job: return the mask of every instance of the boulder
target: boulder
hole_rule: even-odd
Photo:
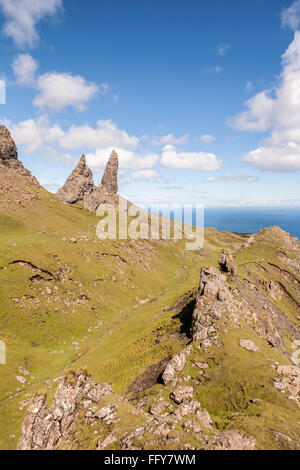
[[[249,351],[258,352],[259,350],[259,349],[251,340],[247,339],[242,339],[239,341],[239,345],[245,349]]]
[[[189,401],[193,399],[193,387],[189,386],[179,386],[181,387],[177,387],[171,394],[171,398],[178,404],[180,404],[186,401]]]

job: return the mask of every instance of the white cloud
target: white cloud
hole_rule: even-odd
[[[12,64],[12,68],[16,77],[17,81],[20,85],[26,86],[30,86],[34,84],[35,80],[35,73],[38,68],[38,65],[31,55],[27,54],[19,54],[14,60]]]
[[[222,164],[222,160],[218,159],[216,155],[212,153],[196,152],[177,152],[176,147],[172,145],[166,145],[163,149],[163,151],[160,162],[162,166],[171,168],[186,169],[194,169],[208,171],[218,170]]]
[[[161,146],[170,144],[171,145],[184,145],[188,142],[189,136],[188,134],[178,138],[172,134],[162,136],[154,138],[151,143],[153,145]]]
[[[229,119],[229,123],[238,130],[247,131],[271,131],[270,136],[262,143],[261,147],[248,153],[244,156],[244,160],[249,163],[260,169],[274,171],[290,171],[300,169],[300,115],[299,111],[300,99],[300,32],[296,31],[293,40],[282,57],[282,72],[277,85],[271,90],[266,90],[259,93],[254,96],[246,103],[248,110],[238,114],[233,118]]]
[[[288,27],[292,29],[292,30],[296,30],[299,26],[300,18],[300,0],[295,0],[290,7],[282,10],[281,17],[281,22],[283,27]]]
[[[135,136],[131,136],[125,131],[119,128],[110,120],[103,121],[102,119],[97,122],[96,128],[93,128],[88,125],[78,126],[73,125],[61,138],[59,142],[61,147],[69,150],[76,149],[83,147],[95,149],[100,148],[105,148],[114,146],[123,148],[126,147],[134,148],[139,144],[139,139]]]
[[[300,170],[300,145],[293,142],[289,142],[276,147],[262,147],[255,150],[251,151],[244,156],[244,161],[252,164],[253,166],[262,170],[277,171],[283,171]]]
[[[119,159],[119,164],[120,168],[126,169],[137,170],[145,170],[152,169],[156,163],[159,157],[157,154],[147,154],[144,156],[140,156],[136,154],[132,151],[127,149],[115,147],[111,147],[105,148],[98,149],[93,153],[86,154],[87,162],[91,169],[98,171],[104,168],[108,160],[109,156],[113,149],[117,152]]]
[[[200,137],[201,142],[202,142],[206,144],[213,143],[211,142],[215,141],[215,137],[213,135],[205,134]]]
[[[52,110],[59,112],[64,108],[70,106],[80,111],[84,110],[86,103],[92,99],[98,93],[99,89],[98,84],[87,82],[82,76],[74,76],[70,74],[53,72],[40,75],[37,80],[37,87],[40,92],[33,101],[33,105],[40,107],[47,107]]]
[[[223,43],[221,42],[217,47],[217,51],[218,55],[225,55],[231,47],[229,44]]]
[[[36,24],[45,17],[56,14],[62,6],[62,0],[0,0],[0,7],[6,19],[3,30],[5,35],[13,39],[17,46],[22,47],[28,46],[33,47],[39,38],[36,28]]]
[[[218,179],[223,181],[227,183],[253,183],[258,181],[259,180],[255,177],[251,176],[246,176],[242,175],[240,176],[223,176],[218,178],[214,177],[210,177],[204,178],[205,183],[206,182],[213,183],[217,181]]]
[[[248,110],[237,114],[234,118],[228,118],[228,124],[237,129],[243,131],[265,131],[270,129],[274,123],[274,116],[275,100],[269,96],[269,90],[259,93],[250,99],[245,103],[248,108]]]
[[[251,176],[224,176],[220,178],[225,182],[232,183],[232,182],[243,183],[254,183],[258,181],[259,180],[255,177]]]
[[[159,177],[158,173],[153,170],[149,169],[147,170],[138,170],[133,172],[132,174],[132,178],[135,180],[144,180],[155,179]]]
[[[22,146],[23,152],[27,154],[34,152],[47,144],[51,144],[55,147],[68,151],[82,149],[98,149],[116,146],[121,148],[124,147],[130,147],[134,148],[138,145],[139,139],[134,136],[129,136],[126,131],[119,128],[111,120],[103,121],[98,121],[95,129],[87,125],[83,126],[72,126],[65,132],[60,126],[56,125],[51,126],[47,116],[43,115],[36,119],[29,119],[21,122],[15,125],[10,122],[7,123],[17,144]]]
[[[46,116],[40,116],[37,120],[31,119],[23,121],[16,125],[11,125],[11,131],[12,135],[16,142],[16,144],[22,146],[23,154],[28,154],[33,153],[39,149],[42,145],[47,144],[55,144],[61,136],[62,138],[63,132],[59,126],[55,125],[51,127]]]

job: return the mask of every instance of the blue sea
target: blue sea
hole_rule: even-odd
[[[255,233],[265,227],[276,225],[297,238],[300,239],[300,209],[270,209],[246,208],[206,208],[204,212],[204,221],[205,227],[213,227],[219,230],[241,233]]]

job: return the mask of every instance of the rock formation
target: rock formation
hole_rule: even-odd
[[[74,432],[74,420],[79,409],[99,404],[104,395],[112,392],[110,384],[99,385],[95,383],[86,372],[81,372],[77,374],[70,372],[59,385],[55,394],[52,407],[49,409],[46,403],[46,393],[39,393],[35,395],[30,404],[22,428],[22,436],[18,444],[18,450],[42,450],[53,449],[60,439],[70,440]],[[102,418],[107,417],[109,413],[102,410]]]
[[[68,178],[65,184],[56,194],[61,201],[67,204],[82,204],[83,208],[90,211],[95,211],[99,205],[104,203],[117,204],[117,199],[116,195],[118,188],[117,178],[118,168],[118,157],[117,152],[113,151],[106,166],[101,183],[97,188],[94,183],[91,171],[87,165],[84,154],[76,167]]]
[[[18,159],[18,154],[16,145],[9,131],[5,126],[1,125],[0,128],[0,174],[4,173],[4,179],[7,171],[8,171],[12,174],[12,173],[24,176],[29,180],[29,182],[35,185],[39,185],[39,184],[36,178],[32,176],[31,172],[25,168],[22,163]]]
[[[18,158],[17,148],[15,143],[11,136],[10,132],[9,131],[6,127],[1,125],[0,128],[0,160],[3,165],[5,161],[9,161],[11,159],[17,160]]]
[[[57,197],[63,202],[68,204],[72,204],[83,203],[86,198],[94,191],[95,187],[91,170],[89,168],[86,163],[85,155],[82,155],[76,167],[72,172],[61,189],[59,189],[57,193]]]
[[[227,250],[223,250],[219,258],[219,263],[221,270],[222,271],[230,274],[235,275],[237,271],[237,267],[233,260],[233,257],[231,253]]]
[[[101,183],[105,190],[109,192],[110,193],[117,194],[118,188],[118,157],[117,153],[113,150],[111,154],[105,169],[102,179]]]
[[[159,447],[164,449],[169,447],[177,449],[181,447],[179,436],[184,441],[184,436],[191,433],[198,449],[253,449],[255,445],[255,439],[237,431],[228,431],[220,433],[213,426],[213,422],[207,410],[201,407],[200,403],[193,398],[193,386],[180,386],[174,389],[170,397],[176,405],[175,411],[170,411],[174,408],[165,401],[159,400],[151,406],[148,412],[129,403],[125,397],[119,397],[112,392],[111,384],[98,384],[84,371],[77,372],[71,371],[61,381],[55,393],[51,408],[46,405],[46,393],[37,393],[30,402],[22,427],[22,435],[18,444],[17,450],[52,450],[56,448],[70,448],[76,442],[80,426],[89,430],[96,425],[102,429],[101,438],[94,436],[95,446],[98,450],[109,449],[113,443],[118,442],[121,450],[139,450]],[[116,426],[118,422],[123,422],[124,418],[138,422],[139,426],[132,427]],[[168,405],[170,413],[164,413]],[[189,445],[186,449],[196,449]],[[175,430],[181,426],[181,431]],[[206,435],[210,430],[210,437]]]

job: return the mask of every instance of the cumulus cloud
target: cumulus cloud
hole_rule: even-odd
[[[157,161],[159,157],[156,153],[144,155],[146,156],[141,156],[130,150],[122,148],[114,147],[105,148],[97,149],[94,153],[90,153],[86,154],[87,163],[92,169],[98,171],[104,168],[107,162],[109,156],[113,149],[117,152],[119,159],[119,164],[120,168],[134,170],[148,170],[153,168]]]
[[[76,149],[83,147],[95,149],[98,148],[107,148],[114,145],[121,148],[126,147],[134,148],[139,144],[139,139],[135,136],[130,136],[126,131],[119,128],[110,120],[99,120],[96,124],[96,128],[91,127],[88,125],[78,126],[72,125],[59,141],[61,147],[69,150]]]
[[[207,171],[211,171],[218,170],[222,164],[222,160],[218,159],[216,155],[212,153],[196,152],[177,152],[176,146],[170,145],[166,145],[163,150],[160,163],[163,166],[171,168],[184,169],[194,169]]]
[[[95,149],[111,147],[115,145],[119,147],[129,147],[133,148],[137,146],[139,141],[137,137],[128,135],[127,132],[119,128],[111,120],[103,121],[98,121],[96,127],[94,128],[87,125],[83,126],[78,126],[72,125],[69,129],[65,131],[58,125],[50,125],[48,117],[44,115],[36,119],[29,119],[16,124],[9,123],[9,127],[17,144],[22,146],[23,152],[27,154],[35,152],[46,144],[50,144],[65,151],[78,150],[85,148]]]
[[[262,170],[277,171],[283,171],[300,170],[300,146],[294,142],[287,142],[279,146],[273,147],[262,147],[255,150],[251,151],[243,157],[245,161]]]
[[[44,18],[55,14],[62,8],[62,0],[44,0],[40,1],[36,0],[0,0],[0,7],[4,16],[6,19],[3,31],[6,36],[12,38],[18,47],[23,47],[27,46],[32,47],[35,45],[39,38],[36,28],[37,23]]]
[[[98,85],[94,83],[88,82],[81,76],[76,76],[66,73],[61,73],[51,72],[39,76],[36,83],[39,93],[33,101],[34,106],[45,107],[58,112],[67,107],[72,107],[80,111],[84,110],[86,105],[99,91]]]
[[[159,176],[157,172],[153,170],[149,169],[147,170],[138,170],[133,172],[132,174],[132,178],[135,180],[142,180],[157,179]]]
[[[60,127],[56,125],[50,127],[47,117],[42,116],[35,120],[31,119],[23,121],[16,125],[11,125],[11,132],[13,137],[18,145],[22,146],[22,150],[24,154],[28,154],[36,152],[40,148],[45,144],[51,144],[55,145],[59,139],[63,136],[63,132]]]
[[[247,110],[238,114],[233,118],[229,119],[228,123],[235,128],[242,131],[271,131],[270,136],[262,143],[261,147],[248,153],[244,156],[244,160],[257,168],[264,170],[277,171],[287,171],[298,170],[300,167],[300,115],[299,111],[300,99],[300,32],[296,31],[293,40],[282,57],[282,71],[278,83],[273,89],[260,92],[246,102]]]
[[[188,134],[178,138],[172,134],[168,134],[163,136],[157,137],[155,137],[151,143],[153,145],[161,146],[166,145],[184,145],[188,142],[189,136]]]
[[[215,137],[213,135],[205,134],[200,137],[201,142],[202,142],[206,144],[213,143],[211,142],[215,141]]]
[[[38,68],[38,65],[31,55],[27,54],[19,54],[14,60],[12,64],[12,68],[16,77],[18,83],[23,86],[32,86],[35,81],[35,74]]]
[[[300,0],[295,0],[290,7],[282,10],[281,15],[281,23],[283,27],[288,27],[292,29],[292,30],[296,30],[299,26],[300,18]]]

